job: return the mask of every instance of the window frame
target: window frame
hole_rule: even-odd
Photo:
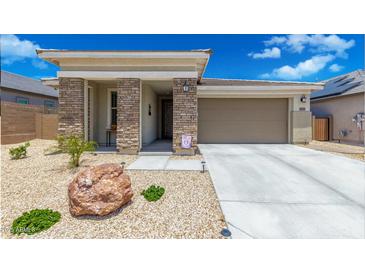
[[[16,103],[25,105],[29,105],[29,98],[20,96],[16,96]],[[25,100],[26,102],[27,103],[22,103],[17,100]]]
[[[44,100],[44,107],[51,108],[56,108],[56,105],[55,101],[49,100]],[[52,106],[48,105],[47,104],[47,103],[51,103]]]
[[[115,88],[108,88],[107,91],[108,94],[107,99],[107,127],[110,129],[112,126],[112,111],[113,109],[117,111],[115,112],[118,112],[117,104],[115,107],[112,107],[112,94],[115,93],[117,94],[117,89]]]

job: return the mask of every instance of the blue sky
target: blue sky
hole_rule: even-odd
[[[209,78],[286,80],[291,81],[318,81],[323,80],[358,69],[364,68],[364,35],[1,35],[1,63],[2,69],[34,78],[51,77],[56,76],[57,67],[38,59],[34,52],[36,48],[70,49],[79,50],[183,50],[212,48],[213,53],[204,76]]]

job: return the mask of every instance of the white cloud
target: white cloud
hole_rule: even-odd
[[[48,67],[46,63],[40,60],[37,56],[35,50],[40,47],[38,44],[28,40],[21,40],[15,35],[1,35],[1,63],[5,65],[10,65],[16,62],[23,61],[27,59],[32,59],[32,65],[40,69],[44,69]]]
[[[336,35],[326,35],[318,34],[314,35],[294,34],[295,35],[277,36],[273,36],[270,40],[264,41],[265,46],[279,45],[288,50],[295,53],[301,53],[307,46],[310,51],[318,53],[331,53],[336,55],[338,57],[345,58],[349,57],[346,51],[355,45],[355,40],[346,40]]]
[[[261,78],[270,79],[270,78],[288,80],[297,80],[302,78],[316,73],[323,69],[327,64],[335,59],[334,55],[329,54],[327,55],[316,55],[309,59],[299,63],[295,67],[286,65],[279,68],[275,69],[270,73],[261,74]]]
[[[284,36],[273,36],[270,40],[264,41],[264,42],[266,46],[282,44],[286,42],[287,40],[288,39]]]
[[[32,65],[37,68],[43,70],[43,69],[47,69],[48,67],[47,63],[43,61],[38,59],[35,59],[32,61]]]
[[[336,64],[333,64],[329,67],[330,71],[334,72],[338,72],[342,70],[344,67],[340,65]]]
[[[260,53],[256,53],[252,52],[248,54],[248,56],[254,58],[252,59],[257,59],[274,58],[280,58],[281,56],[281,51],[279,48],[275,47],[271,48],[273,49],[265,49]]]

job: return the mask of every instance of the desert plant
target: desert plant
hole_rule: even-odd
[[[27,142],[26,143],[17,147],[9,149],[9,153],[11,157],[11,159],[20,159],[26,157],[27,152],[27,148],[31,145],[29,144],[31,143]]]
[[[159,200],[162,196],[164,194],[165,190],[164,188],[159,186],[151,185],[150,187],[142,191],[141,195],[143,195],[146,200],[150,202]]]
[[[23,213],[21,216],[14,220],[12,224],[11,233],[19,235],[19,234],[24,233],[30,235],[46,230],[52,226],[60,220],[61,216],[59,212],[48,209],[35,209],[28,212]]]
[[[66,151],[65,144],[66,137],[63,135],[58,135],[56,138],[57,144],[49,147],[44,150],[44,155],[52,155],[56,154],[63,153]]]
[[[96,147],[96,142],[90,141],[85,141],[82,137],[74,135],[69,135],[71,136],[59,136],[57,137],[58,145],[59,150],[63,152],[68,153],[70,156],[70,163],[71,167],[78,167],[80,162],[80,158],[82,154],[86,151],[94,151]]]

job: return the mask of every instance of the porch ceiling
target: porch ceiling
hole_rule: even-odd
[[[173,85],[172,81],[142,81],[143,85],[147,85],[151,87],[154,92],[159,95],[164,95],[172,93],[172,85]]]

